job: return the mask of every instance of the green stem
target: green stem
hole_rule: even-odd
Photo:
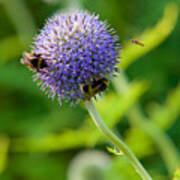
[[[137,172],[141,177],[144,180],[152,180],[152,179],[149,174],[148,174],[144,168],[135,156],[123,141],[120,139],[107,127],[102,119],[99,114],[94,105],[92,101],[86,101],[85,103],[88,111],[92,118],[94,122],[101,132],[117,147],[127,156],[131,163],[134,167]]]
[[[144,115],[140,107],[139,107],[137,103],[134,107],[132,107],[127,115],[131,122],[137,127],[141,128],[142,131],[146,134],[155,142],[161,153],[161,155],[166,165],[167,169],[171,175],[174,173],[175,169],[177,169],[180,165],[180,160],[179,155],[175,146],[169,137],[150,119],[147,119]],[[118,94],[123,96],[124,93],[129,90],[128,80],[124,74],[122,73],[118,75],[118,77],[113,79],[113,83],[116,90],[117,90]]]

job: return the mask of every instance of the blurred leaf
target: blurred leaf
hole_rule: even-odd
[[[1,175],[0,174],[0,179],[5,180],[13,180],[17,179],[18,180],[22,179],[23,180],[47,180],[51,179],[56,180],[65,180],[66,178],[66,173],[68,162],[68,156],[64,154],[53,155],[43,154],[16,154],[11,157],[9,165],[5,172]]]
[[[9,143],[10,143],[8,138],[4,136],[0,136],[0,174],[4,171],[7,165],[8,151],[9,147]]]
[[[93,146],[98,141],[102,139],[98,139],[102,136],[101,135],[97,130],[94,125],[92,127],[89,123],[84,125],[80,128],[76,130],[66,130],[62,133],[58,135],[59,134],[49,134],[49,135],[37,138],[24,138],[14,139],[12,143],[13,143],[13,151],[36,151],[45,152],[57,150],[62,150],[69,149],[86,146]],[[110,94],[106,96],[102,99],[99,99],[99,102],[97,103],[97,107],[105,120],[108,126],[112,128],[119,120],[137,100],[144,92],[146,88],[146,87],[144,83],[137,82],[133,82],[130,86],[131,87],[129,90],[123,97],[117,96],[114,94]],[[88,121],[90,121],[91,123],[91,121],[88,117]],[[59,117],[58,114],[57,117]]]
[[[16,61],[3,64],[4,65],[0,64],[0,80],[1,86],[5,86],[13,90],[21,90],[28,93],[33,94],[39,95],[42,93],[36,85],[37,82],[33,82],[32,73],[33,72],[30,72],[20,64],[20,61],[16,59]],[[17,45],[18,47],[18,44]]]
[[[149,136],[149,138],[155,142],[160,151],[163,158],[166,164],[168,171],[169,171],[171,175],[178,166],[179,168],[180,162],[180,160],[178,152],[175,146],[169,137],[150,119],[146,118],[146,117],[143,112],[137,104],[136,106],[132,107],[127,114],[127,116],[134,127],[139,128],[141,128],[142,131]],[[114,82],[114,85],[118,94],[122,96],[124,96],[124,93],[130,88],[127,80],[125,76],[122,75],[124,74],[120,74]],[[122,84],[120,83],[121,81],[119,80],[122,80]]]
[[[149,119],[146,118],[140,110],[137,105],[137,107],[133,107],[129,113],[128,116],[133,123],[134,123],[135,127],[141,128],[142,131],[147,134],[150,138],[157,146],[161,154],[161,155],[165,162],[168,170],[171,175],[178,166],[179,168],[180,163],[180,159],[179,154],[173,142],[172,141],[165,132],[164,132],[158,127]]]
[[[105,180],[139,180],[141,179],[137,174],[125,156],[114,156],[112,160],[112,164],[111,162],[108,167],[104,173]]]
[[[61,2],[63,0],[41,0],[44,2],[50,4],[57,4]]]
[[[180,180],[180,169],[177,169],[174,176],[173,180]]]
[[[24,47],[17,36],[13,36],[9,37],[5,39],[0,41],[0,65],[5,62],[11,60],[15,58],[21,54],[24,48]]]
[[[126,114],[130,108],[139,98],[147,89],[148,86],[146,82],[133,82],[129,85],[129,89],[121,96],[117,96],[113,94],[110,94],[98,100],[96,104],[98,110],[102,116],[102,117],[105,122],[109,127],[113,127],[118,121],[118,120]]]
[[[180,85],[170,93],[169,94],[164,105],[162,105],[152,104],[150,107],[149,113],[151,120],[161,128],[165,129],[170,128],[170,127],[174,122],[177,118],[180,112]]]
[[[136,127],[129,129],[126,133],[126,142],[130,148],[136,155],[137,157],[141,158],[152,154],[155,153],[154,143],[153,142],[146,133],[139,128],[134,128]]]
[[[157,24],[154,28],[150,29],[147,30],[139,36],[137,37],[133,37],[133,39],[142,39],[141,42],[144,43],[144,47],[142,47],[138,45],[133,45],[132,47],[132,43],[131,41],[123,47],[122,56],[124,58],[119,60],[123,62],[118,65],[124,69],[126,68],[132,63],[140,57],[147,53],[156,47],[160,44],[170,35],[174,28],[177,22],[178,14],[178,5],[174,3],[169,3],[166,8],[164,12],[164,14],[162,18]]]
[[[30,138],[17,138],[13,140],[13,151],[22,152],[26,151],[35,152],[47,152],[56,151],[83,147],[86,145],[88,146],[89,143],[94,136],[93,137],[93,133],[92,129],[81,128],[77,130],[67,130],[64,132],[58,135],[59,134],[50,134],[42,137]]]
[[[15,27],[20,40],[22,44],[27,45],[31,42],[32,36],[35,34],[36,30],[35,24],[30,13],[26,7],[25,3],[24,2],[26,1],[20,0],[1,0],[0,2],[4,7],[8,15]]]

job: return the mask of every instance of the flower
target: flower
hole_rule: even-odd
[[[118,63],[117,58],[119,50],[118,37],[114,35],[114,30],[109,28],[104,22],[100,21],[98,16],[90,14],[86,12],[72,12],[74,13],[57,14],[55,15],[47,21],[44,27],[36,37],[32,48],[34,53],[39,55],[47,62],[47,68],[41,69],[35,76],[35,80],[40,79],[40,85],[42,86],[42,90],[47,92],[53,99],[57,94],[60,102],[65,99],[73,103],[76,103],[85,98],[84,94],[81,87],[83,85],[90,84],[92,80],[101,77],[110,77],[117,70],[116,65]]]

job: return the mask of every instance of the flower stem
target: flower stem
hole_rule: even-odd
[[[138,103],[136,105],[132,107],[127,115],[127,116],[134,127],[138,127],[139,128],[153,140],[156,144],[165,163],[170,175],[172,175],[177,168],[180,167],[180,160],[178,152],[176,148],[171,139],[167,136],[165,132],[155,124],[151,118],[148,119],[144,114]],[[129,89],[128,80],[124,74],[120,73],[117,77],[113,79],[113,83],[116,90],[119,95],[123,96]],[[168,118],[164,118],[164,122],[167,121]]]
[[[86,101],[85,103],[88,111],[94,122],[101,132],[120,150],[126,155],[137,172],[141,177],[144,180],[152,180],[152,178],[150,176],[138,160],[135,156],[123,141],[119,138],[107,127],[102,119],[99,114],[92,101],[92,100],[90,101]]]

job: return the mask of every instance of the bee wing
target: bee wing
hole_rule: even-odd
[[[25,51],[24,53],[23,51],[23,56],[20,61],[22,65],[23,64],[26,65],[31,66],[31,63],[30,62],[34,57],[33,53],[29,53]]]
[[[24,64],[24,58],[21,58],[20,61],[21,64]]]
[[[31,59],[30,53],[26,52],[25,53],[24,51],[23,56],[20,60],[20,63],[27,66],[31,68],[32,66],[32,64],[30,62],[30,57]]]
[[[34,58],[35,58],[34,52],[29,53],[25,51],[24,53],[23,51],[23,57],[26,59],[30,60]]]
[[[20,59],[20,63],[24,65],[26,65],[28,62],[28,60],[24,57]]]
[[[30,63],[31,62],[24,58],[21,58],[20,63],[27,66],[28,68],[32,68],[32,64]]]

